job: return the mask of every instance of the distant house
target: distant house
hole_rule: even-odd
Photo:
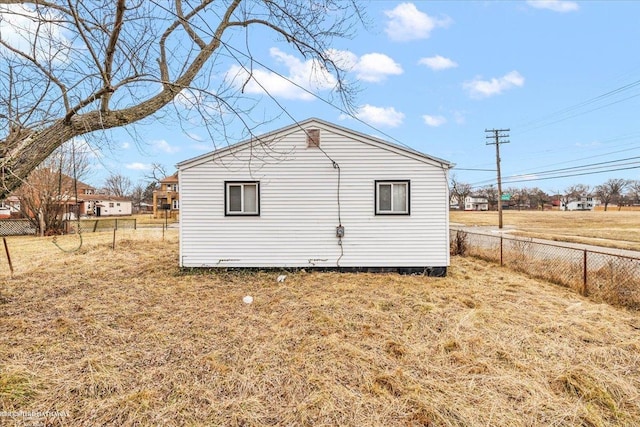
[[[74,191],[77,187],[77,198],[78,212],[80,216],[94,216],[98,217],[107,216],[123,216],[132,214],[132,201],[128,198],[102,194],[98,194],[97,189],[81,181],[77,181]],[[72,212],[69,216],[72,220],[75,217]],[[72,195],[71,201],[75,200],[75,195]]]
[[[99,194],[95,188],[79,180],[75,180],[71,177],[62,173],[59,178],[64,185],[57,185],[63,188],[62,193],[51,198],[55,204],[62,205],[62,214],[64,219],[76,219],[77,215],[81,216],[120,216],[132,214],[132,201],[128,198]],[[21,202],[18,196],[12,195],[6,199],[5,206],[9,206],[14,212],[21,212]],[[35,217],[35,213],[28,208],[23,208],[21,214],[31,217]],[[3,210],[0,206],[0,216]]]
[[[568,203],[562,202],[560,204],[560,210],[579,211],[594,211],[595,207],[601,205],[598,199],[591,196],[582,196],[574,200],[570,200]]]
[[[121,197],[96,194],[85,194],[78,196],[80,207],[80,216],[94,216],[98,217],[107,216],[117,216],[132,215],[132,202],[130,199]]]
[[[489,207],[488,199],[484,197],[478,196],[467,196],[465,199],[464,210],[469,211],[488,211]]]
[[[163,179],[159,183],[159,188],[153,191],[153,212],[154,218],[161,218],[167,215],[170,217],[174,217],[179,213],[180,207],[180,198],[178,173],[176,173]]]
[[[317,119],[309,120],[179,163],[178,168],[180,195],[180,266],[185,267],[313,268],[347,270],[387,270],[444,275],[449,264],[449,195],[448,186],[449,162]]]
[[[7,219],[20,214],[20,202],[19,198],[13,195],[11,195],[0,202],[0,219]]]
[[[138,213],[143,213],[147,214],[149,213],[153,214],[154,210],[154,208],[153,204],[145,203],[146,202],[142,202],[139,204]]]

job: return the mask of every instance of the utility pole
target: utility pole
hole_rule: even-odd
[[[502,202],[502,191],[501,178],[500,159],[500,155],[499,146],[504,143],[508,143],[511,141],[503,139],[510,137],[506,132],[510,132],[510,129],[495,129],[487,130],[486,128],[485,132],[489,134],[485,137],[488,139],[493,140],[493,142],[486,142],[486,145],[496,145],[497,180],[498,190],[498,205],[499,225],[499,229],[503,229]]]

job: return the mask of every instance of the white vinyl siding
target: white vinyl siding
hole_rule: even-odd
[[[181,214],[180,265],[186,267],[389,267],[449,266],[448,199],[448,166],[397,148],[373,141],[362,135],[342,132],[321,122],[313,122],[313,129],[321,128],[323,150],[307,149],[307,134],[300,128],[283,135],[276,134],[271,145],[266,138],[249,149],[231,149],[221,155],[205,156],[179,164],[181,196]],[[226,182],[246,182],[247,176],[259,183],[259,216],[226,216]],[[406,208],[410,215],[376,215],[375,181],[384,182],[409,182]],[[336,237],[339,215],[346,232],[340,247]],[[339,165],[340,177],[338,181],[338,169],[333,167],[332,159]]]

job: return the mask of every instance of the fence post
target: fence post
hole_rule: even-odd
[[[6,254],[10,270],[11,274],[12,277],[14,273],[14,271],[9,250],[6,239],[7,238],[3,237],[3,241]]]
[[[583,253],[583,280],[581,292],[581,295],[586,296],[587,296],[587,276],[588,278],[587,269],[587,258],[588,258],[587,254],[587,250],[585,249]]]
[[[115,222],[115,230],[119,229],[118,228],[118,220],[116,217]]]
[[[504,236],[500,235],[500,265],[502,268],[503,264],[503,237]]]
[[[134,218],[134,230],[137,230],[137,218]]]

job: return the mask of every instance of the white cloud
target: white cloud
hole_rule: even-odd
[[[130,163],[125,165],[125,168],[129,170],[139,170],[137,171],[151,170],[152,166],[151,165],[138,162],[133,162],[135,163]]]
[[[579,7],[578,3],[573,1],[555,0],[528,0],[527,3],[529,6],[540,9],[546,9],[551,10],[557,12],[567,12],[578,11]]]
[[[172,154],[176,153],[180,151],[180,148],[175,146],[170,145],[166,140],[155,140],[151,142],[151,144],[157,151],[161,151],[165,153]]]
[[[327,53],[330,58],[335,62],[338,67],[350,72],[355,72],[358,79],[369,82],[378,82],[383,81],[388,75],[399,75],[404,72],[401,66],[390,57],[381,53],[369,53],[359,57],[350,51],[346,51],[331,49]]]
[[[421,58],[418,63],[422,65],[425,65],[435,71],[443,70],[457,67],[458,65],[457,63],[450,59],[439,55],[435,55],[437,56]]]
[[[362,80],[370,82],[378,82],[384,79],[389,75],[398,75],[403,73],[403,68],[391,58],[386,55],[378,53],[370,53],[362,56],[354,68],[357,73],[357,77]]]
[[[321,66],[317,61],[311,60],[302,62],[296,57],[285,53],[276,48],[270,48],[270,55],[278,62],[286,66],[288,70],[284,77],[273,72],[259,69],[253,69],[251,77],[246,69],[234,64],[227,72],[226,79],[237,87],[243,87],[245,93],[260,94],[267,92],[272,95],[287,99],[310,100],[314,99],[313,95],[307,91],[314,92],[333,89],[337,82],[334,76]]]
[[[358,62],[358,56],[353,53],[349,51],[333,49],[329,49],[326,53],[336,64],[340,68],[351,71],[355,67]]]
[[[420,11],[411,3],[401,3],[392,10],[388,10],[384,12],[389,19],[385,31],[390,38],[395,41],[406,41],[429,38],[431,31],[438,27],[446,27],[451,23],[450,19],[445,19],[439,20],[430,16],[425,13]]]
[[[392,107],[378,107],[366,104],[360,107],[359,107],[355,115],[358,119],[362,120],[370,124],[392,127],[396,127],[402,124],[405,116],[404,113],[397,111]],[[342,119],[349,118],[346,115],[341,115],[340,118]]]
[[[128,142],[123,142],[121,145],[122,150],[123,149],[127,149],[130,148],[130,143]]]
[[[422,117],[425,123],[429,126],[434,127],[438,127],[446,123],[447,119],[445,117],[438,115],[440,116],[423,115]]]
[[[499,78],[493,78],[490,80],[483,80],[478,77],[470,81],[463,83],[463,87],[467,90],[472,98],[485,98],[500,94],[504,91],[517,87],[523,86],[525,80],[523,76],[516,71],[512,71]]]

